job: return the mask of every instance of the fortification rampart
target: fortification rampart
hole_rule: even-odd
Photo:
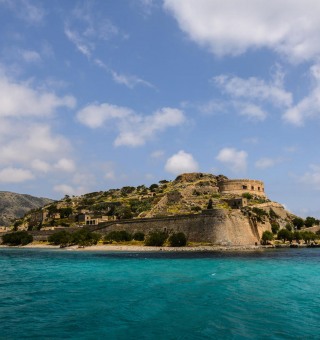
[[[218,183],[219,191],[223,194],[237,194],[241,195],[246,192],[259,196],[264,197],[266,196],[264,190],[264,184],[263,182],[258,180],[242,179],[230,179],[232,180],[227,180],[219,181]]]
[[[208,243],[216,245],[252,245],[260,241],[260,238],[264,230],[271,230],[269,223],[261,225],[244,215],[239,211],[220,209],[209,209],[200,214],[170,216],[158,218],[150,218],[123,220],[103,222],[96,226],[87,226],[92,231],[98,232],[103,235],[113,231],[125,230],[131,233],[142,232],[146,235],[154,231],[164,231],[169,233],[183,232],[187,237],[189,242],[197,242]],[[30,231],[36,241],[44,241],[57,230],[49,230],[41,231]],[[64,228],[71,233],[79,230],[79,228]]]

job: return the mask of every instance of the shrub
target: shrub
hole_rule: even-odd
[[[71,234],[68,232],[64,230],[63,230],[53,234],[48,237],[48,242],[55,245],[61,245],[66,246],[72,243],[72,241]]]
[[[64,246],[68,246],[76,244],[80,246],[90,246],[95,244],[99,241],[100,237],[100,235],[96,233],[90,232],[88,229],[84,228],[72,233],[70,233],[64,230],[60,231],[49,236],[48,240],[51,244]]]
[[[145,237],[144,233],[142,232],[137,232],[133,234],[133,239],[137,241],[144,241]]]
[[[272,232],[268,231],[264,231],[262,235],[261,241],[263,242],[261,243],[265,245],[269,243],[269,241],[272,241],[274,237]]]
[[[186,246],[187,243],[187,239],[185,234],[181,232],[177,233],[175,233],[170,236],[168,241],[171,247],[181,247]]]
[[[252,199],[253,198],[252,194],[251,194],[247,192],[245,193],[243,193],[242,196],[243,198]]]
[[[278,239],[282,239],[285,243],[288,239],[289,241],[291,240],[292,242],[293,237],[293,233],[286,229],[282,229],[278,232],[277,237]]]
[[[271,222],[271,226],[272,232],[273,234],[277,234],[280,229],[280,227],[279,223],[275,222]]]
[[[2,239],[3,243],[4,244],[12,246],[25,245],[26,245],[32,242],[34,240],[33,239],[32,235],[28,234],[28,232],[24,231],[17,231],[19,232],[15,232],[8,234],[3,235]]]
[[[291,232],[292,230],[292,225],[289,223],[288,222],[285,226],[286,229]]]
[[[301,218],[297,217],[293,219],[292,222],[295,227],[299,230],[304,226],[304,220]]]
[[[126,231],[124,230],[120,231],[113,231],[107,234],[104,239],[105,242],[116,241],[114,242],[131,241],[132,239],[132,235]]]
[[[148,246],[163,246],[167,238],[167,233],[165,232],[160,231],[156,231],[150,233],[145,241],[145,245]]]
[[[71,234],[72,243],[74,244],[78,244],[80,246],[89,246],[97,244],[100,238],[100,235],[96,233],[94,233],[89,230],[85,228],[83,228]]]
[[[271,219],[274,219],[279,218],[279,214],[278,216],[272,208],[270,208],[269,215]]]

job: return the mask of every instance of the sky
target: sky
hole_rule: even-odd
[[[319,193],[320,189],[319,127],[320,119],[320,2],[316,0],[98,0],[85,1],[68,0],[0,0],[0,190],[58,199],[67,195],[76,195],[126,186],[150,185],[164,179],[173,180],[178,174],[186,172],[201,172],[225,175],[230,178],[246,178],[263,180],[268,198],[282,204],[293,213],[303,217],[310,216],[320,217]]]

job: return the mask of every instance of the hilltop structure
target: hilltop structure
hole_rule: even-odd
[[[183,231],[191,242],[204,242],[212,244],[235,244],[239,245],[252,244],[259,242],[263,232],[271,229],[272,223],[283,227],[292,220],[292,215],[285,210],[283,206],[268,199],[265,192],[264,184],[261,180],[243,179],[229,179],[225,176],[202,173],[187,173],[178,176],[174,181],[161,180],[158,184],[152,184],[149,188],[143,185],[136,187],[126,187],[91,193],[76,197],[67,196],[63,199],[28,214],[23,218],[15,222],[16,229],[27,229],[40,239],[44,239],[57,228],[67,228],[71,231],[83,226],[103,234],[112,231],[125,230],[132,233],[141,232],[147,234],[154,230],[161,230],[170,233]]]

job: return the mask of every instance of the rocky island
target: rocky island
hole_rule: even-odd
[[[12,229],[18,231],[28,231],[36,241],[47,241],[51,235],[63,230],[69,233],[77,232],[84,227],[91,232],[98,233],[102,239],[113,233],[125,233],[129,235],[149,235],[155,232],[165,233],[168,237],[179,233],[184,235],[190,244],[221,246],[251,246],[260,244],[263,239],[263,235],[274,234],[280,230],[299,229],[304,225],[297,225],[302,220],[289,212],[280,204],[269,200],[265,192],[264,184],[261,180],[243,179],[229,179],[225,176],[202,173],[186,173],[179,176],[173,181],[162,180],[149,186],[141,185],[137,187],[127,186],[120,189],[112,189],[73,197],[65,196],[62,200],[49,203],[43,207],[31,210],[21,218],[14,221]],[[319,230],[319,221],[314,219],[315,231]]]

